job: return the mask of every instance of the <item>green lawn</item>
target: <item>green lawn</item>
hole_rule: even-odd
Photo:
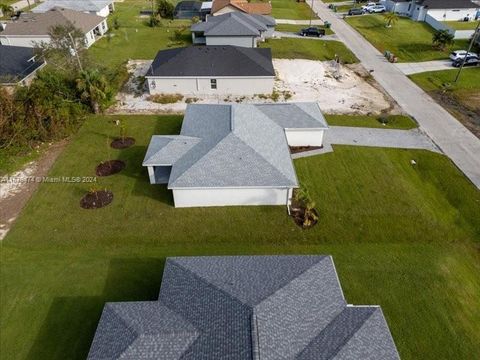
[[[336,146],[333,153],[296,160],[295,164],[300,181],[308,186],[320,213],[319,225],[307,231],[299,229],[288,216],[284,207],[242,207],[173,209],[171,195],[164,186],[150,186],[146,171],[140,166],[151,134],[177,134],[181,125],[180,117],[95,117],[87,121],[52,169],[50,176],[92,176],[96,165],[102,160],[120,158],[127,162],[125,171],[111,177],[99,179],[98,186],[114,191],[114,202],[106,208],[90,211],[79,208],[79,200],[89,188],[89,184],[45,183],[41,185],[2,244],[0,274],[2,332],[0,342],[2,359],[85,359],[105,301],[153,300],[157,298],[164,261],[167,256],[233,254],[332,254],[348,303],[381,305],[403,359],[471,359],[480,357],[480,252],[480,194],[447,158],[438,154],[421,151]],[[108,138],[118,135],[111,120],[124,119],[129,135],[137,138],[136,146],[122,151],[112,150],[107,146]],[[414,168],[410,163],[411,159],[418,161]]]
[[[457,40],[454,45],[446,48],[445,51],[440,51],[432,47],[432,41],[433,29],[427,24],[423,22],[418,22],[405,18],[400,18],[399,21],[390,28],[385,28],[385,21],[382,15],[365,15],[356,17],[349,17],[345,20],[358,31],[382,53],[387,50],[393,52],[398,58],[400,62],[411,62],[435,60],[448,58],[448,54],[452,49],[465,48],[467,44],[468,40]]]
[[[304,2],[298,2],[295,0],[272,0],[272,16],[278,19],[290,19],[299,20],[304,19],[317,18],[309,6]]]
[[[457,30],[475,30],[478,24],[478,21],[471,21],[467,22],[463,21],[445,21],[444,24],[445,24],[451,28]]]
[[[291,38],[284,38],[282,39],[269,39],[265,42],[260,44],[261,47],[267,47],[271,48],[273,57],[276,58],[299,59],[322,60],[330,60],[334,59],[335,55],[339,55],[341,59],[344,63],[351,63],[358,62],[358,60],[355,56],[342,42],[336,41],[311,39]]]
[[[336,6],[336,7],[337,12],[344,13],[342,12],[347,12],[351,9],[357,6],[354,4],[349,4],[347,5],[340,5]]]
[[[298,33],[303,29],[307,27],[308,27],[308,25],[304,25],[284,24],[277,24],[275,28],[276,31],[283,32],[289,32]],[[325,34],[328,35],[334,34],[334,31],[330,28],[325,28],[322,26],[313,25],[316,27],[322,28],[325,30]]]
[[[336,126],[366,127],[371,128],[401,129],[405,130],[414,128],[418,127],[417,123],[409,116],[399,115],[391,115],[387,116],[387,122],[385,125],[380,122],[380,116],[356,115],[339,115],[333,114],[331,115],[325,115],[326,118],[329,125]]]

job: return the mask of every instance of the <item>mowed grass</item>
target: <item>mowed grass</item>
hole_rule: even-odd
[[[354,63],[359,61],[355,56],[342,42],[326,40],[307,39],[295,38],[284,38],[282,39],[269,39],[265,42],[260,44],[260,47],[264,47],[271,48],[273,58],[300,59],[317,60],[321,61],[334,59],[336,55],[340,56],[341,61],[345,63]]]
[[[305,2],[298,2],[295,0],[272,0],[272,13],[271,15],[277,19],[289,19],[300,20],[304,19],[317,18],[317,16]]]
[[[336,146],[334,153],[295,160],[299,180],[309,188],[320,214],[319,224],[306,232],[298,228],[288,216],[284,207],[239,207],[176,209],[172,207],[172,197],[165,187],[149,185],[147,173],[141,165],[151,134],[176,134],[180,129],[181,117],[136,116],[92,117],[85,124],[52,169],[50,176],[93,176],[96,165],[103,160],[119,158],[126,162],[127,168],[117,175],[98,179],[98,187],[113,190],[114,200],[107,208],[86,211],[79,207],[79,200],[92,185],[85,183],[45,183],[41,185],[2,244],[0,275],[2,334],[0,341],[2,359],[85,359],[105,301],[137,301],[157,299],[165,257],[182,255],[297,254],[332,254],[347,301],[354,304],[378,304],[382,306],[402,359],[471,359],[480,357],[480,258],[478,250],[480,234],[480,194],[447,158],[438,154],[422,151]],[[136,138],[135,147],[120,151],[110,149],[107,144],[119,131],[113,124],[113,119],[120,119],[126,124],[128,135]],[[409,164],[412,158],[418,162],[415,168]]]
[[[289,32],[298,33],[303,29],[308,27],[308,25],[304,25],[284,24],[277,24],[275,28],[276,31],[283,32]],[[334,31],[330,28],[326,28],[323,26],[312,25],[315,27],[321,28],[325,30],[325,35],[329,35],[334,34]]]
[[[402,18],[390,28],[385,27],[386,22],[382,15],[365,15],[356,17],[349,17],[345,20],[358,31],[382,53],[387,50],[395,54],[400,62],[415,62],[444,59],[448,58],[449,52],[453,49],[461,49],[466,47],[468,40],[456,40],[454,45],[449,46],[443,51],[435,49],[432,45],[432,38],[434,30],[427,24],[423,22],[417,22],[406,18]]]
[[[418,127],[418,125],[411,117],[403,115],[388,115],[386,118],[387,121],[384,125],[380,120],[380,116],[358,115],[347,115],[327,114],[325,117],[329,125],[334,126],[364,127],[371,128],[401,129],[404,130],[412,129]]]
[[[442,22],[451,28],[457,30],[475,30],[479,22],[480,21],[471,21],[467,22],[463,21],[444,21],[446,22]]]

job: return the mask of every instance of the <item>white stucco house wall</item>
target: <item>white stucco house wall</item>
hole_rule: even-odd
[[[273,90],[275,72],[273,66],[270,48],[251,48],[232,46],[192,46],[190,47],[162,50],[158,53],[146,75],[146,79],[150,94],[177,93],[184,95],[217,95],[221,96],[238,95],[271,94]]]
[[[276,23],[275,19],[269,16],[261,15],[251,15],[236,11],[218,16],[208,16],[204,22],[191,25],[192,39],[193,44],[200,45],[227,45],[249,47],[257,47],[257,43],[273,36]]]
[[[388,11],[395,12],[399,14],[411,17],[414,21],[426,21],[427,15],[438,21],[461,21],[467,18],[474,20],[480,7],[479,5],[469,0],[385,0],[384,3]]]
[[[49,34],[52,27],[58,25],[66,25],[70,23],[80,30],[85,35],[82,44],[88,48],[101,36],[107,32],[108,27],[106,18],[91,14],[67,9],[54,8],[45,13],[23,13],[17,21],[6,24],[3,31],[0,31],[0,44],[7,46],[34,47],[43,42],[50,43],[50,38]]]
[[[298,182],[288,146],[322,146],[324,134],[328,127],[317,103],[283,103],[281,104],[260,104],[188,105],[185,115],[180,135],[172,135],[152,136],[143,164],[147,168],[151,184],[167,184],[168,189],[172,190],[175,207],[195,207],[245,205],[290,205],[294,189],[298,187]]]
[[[56,7],[61,8],[84,12],[99,16],[106,17],[110,15],[115,9],[114,0],[47,0],[32,9],[32,12],[37,13],[44,13]]]

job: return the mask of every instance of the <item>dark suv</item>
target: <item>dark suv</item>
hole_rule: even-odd
[[[364,10],[361,8],[353,8],[348,11],[348,15],[352,16],[353,15],[362,15],[364,14]]]
[[[300,35],[305,36],[311,36],[320,37],[325,35],[325,30],[323,29],[318,28],[314,27],[308,27],[310,28],[305,28],[300,31]]]
[[[480,59],[478,56],[474,55],[468,55],[465,60],[465,62],[464,66],[476,66],[480,64]],[[454,61],[452,63],[453,66],[456,67],[460,67],[462,63],[464,60],[463,56],[462,58],[458,58]]]

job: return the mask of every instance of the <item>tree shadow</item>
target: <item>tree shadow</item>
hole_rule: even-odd
[[[156,258],[129,258],[127,259],[114,259],[110,261],[104,289],[101,295],[95,296],[62,296],[54,297],[46,317],[27,356],[27,360],[47,359],[51,360],[76,359],[85,359],[87,355],[105,303],[111,301],[148,301],[157,300],[164,266],[164,259]]]

